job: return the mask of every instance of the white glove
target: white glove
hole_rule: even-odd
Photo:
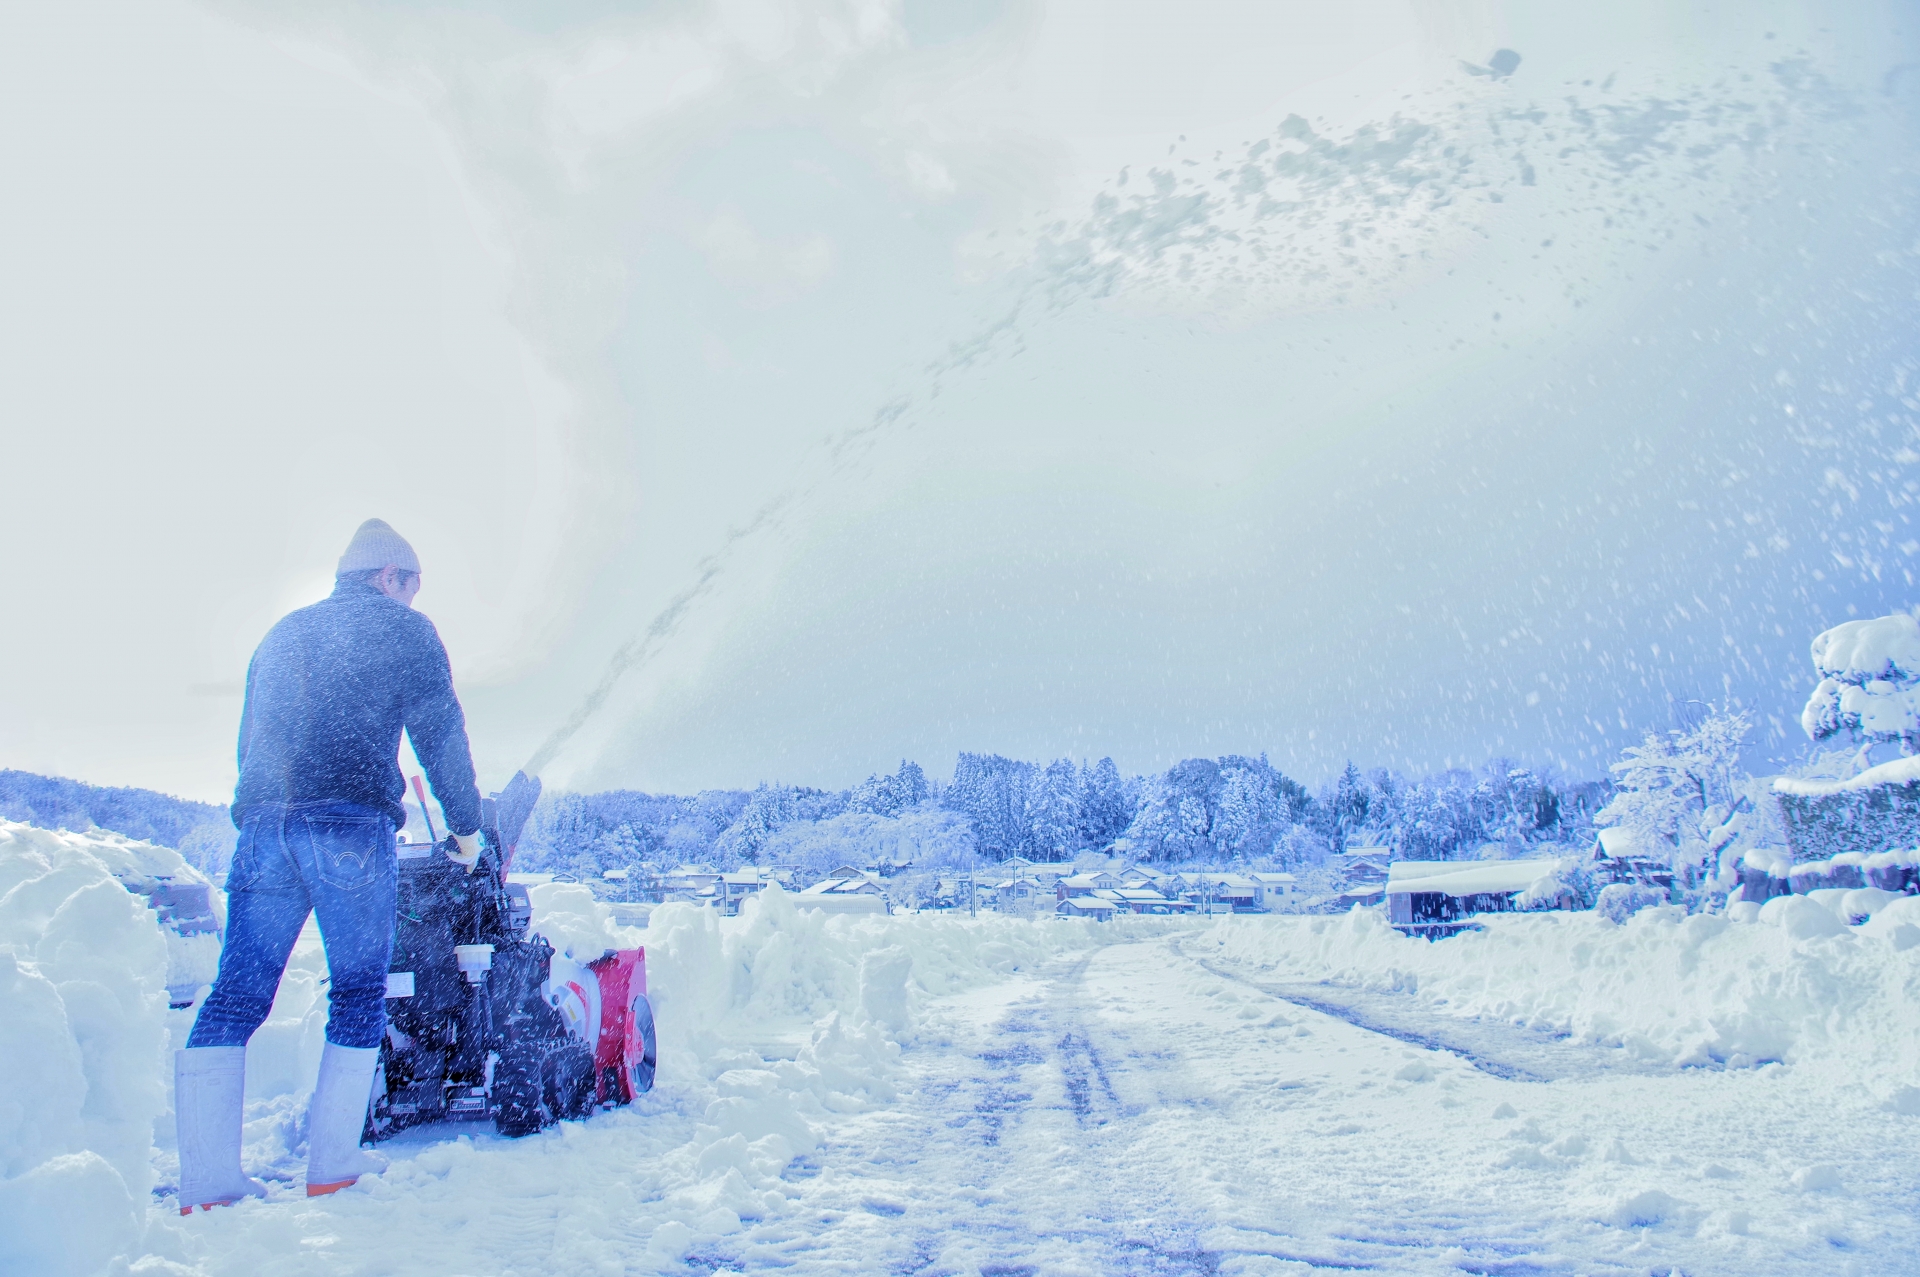
[[[448,858],[461,865],[470,873],[474,872],[481,850],[481,845],[478,833],[463,834],[450,834],[455,847],[447,851]]]

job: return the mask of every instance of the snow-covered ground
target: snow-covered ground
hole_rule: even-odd
[[[1093,923],[936,915],[828,918],[767,897],[733,920],[685,905],[660,908],[644,932],[619,932],[577,887],[540,891],[540,924],[563,943],[644,942],[663,1033],[659,1087],[636,1105],[515,1142],[477,1126],[419,1130],[387,1146],[397,1162],[385,1176],[328,1199],[300,1196],[301,1115],[324,1010],[318,948],[303,942],[275,1013],[251,1049],[249,1167],[273,1183],[272,1198],[182,1220],[164,1196],[173,1168],[165,1054],[192,1014],[165,1008],[165,947],[145,907],[112,881],[81,835],[48,836],[0,826],[0,1235],[0,1271],[94,1273],[617,1273],[751,1271],[894,1273],[1456,1272],[1817,1274],[1910,1272],[1919,1234],[1907,1211],[1920,1161],[1920,1014],[1913,1009],[1920,923],[1903,903],[1852,929],[1804,898],[1740,920],[1647,910],[1620,927],[1592,914],[1495,917],[1484,932],[1430,944],[1394,934],[1374,915]]]

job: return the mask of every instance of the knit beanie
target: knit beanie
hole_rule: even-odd
[[[336,576],[394,566],[413,573],[420,573],[420,564],[411,545],[383,520],[375,518],[366,521],[358,528],[336,568]]]

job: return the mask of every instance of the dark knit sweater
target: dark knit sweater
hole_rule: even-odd
[[[331,801],[354,802],[386,812],[398,826],[405,824],[404,783],[397,762],[400,733],[405,729],[453,833],[470,834],[480,826],[480,803],[463,715],[452,686],[449,661],[436,629],[425,616],[365,585],[341,581],[329,598],[283,617],[265,637],[250,663],[238,750],[239,771],[231,819],[239,826],[256,810]]]

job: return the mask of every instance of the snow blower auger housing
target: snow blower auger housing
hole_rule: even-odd
[[[561,953],[528,928],[531,910],[526,887],[506,881],[515,844],[541,790],[538,780],[519,772],[505,790],[483,802],[482,853],[472,873],[446,856],[446,843],[400,844],[396,936],[388,984],[388,1021],[365,1139],[376,1141],[423,1122],[491,1119],[503,1135],[518,1137],[607,1105],[623,1105],[652,1087],[656,1057],[655,1025],[646,993],[644,949],[610,950],[585,962]]]

